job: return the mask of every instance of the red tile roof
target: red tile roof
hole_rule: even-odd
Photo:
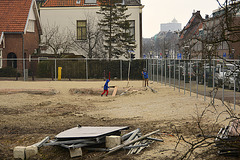
[[[29,12],[32,1],[33,0],[0,0],[0,33],[3,32],[23,32],[25,28],[25,27]]]
[[[85,1],[87,0],[80,0],[80,3],[77,3],[78,0],[47,0],[42,7],[79,7],[96,6],[100,6],[101,3],[103,4],[116,3],[122,3],[122,0],[101,0],[101,1],[100,3],[99,0],[97,0],[97,4],[85,4]],[[141,1],[135,0],[125,0],[125,4],[128,5],[141,5],[140,2]]]
[[[85,0],[80,0],[80,4],[75,3],[78,1],[76,0],[47,0],[43,6],[44,7],[72,7],[70,6],[75,7],[90,6],[97,6],[101,3],[97,2],[97,4],[84,4]]]
[[[183,39],[188,37],[189,36],[193,35],[198,34],[199,25],[201,25],[203,19],[200,14],[200,11],[195,12],[197,13],[193,13],[193,14],[186,26],[185,26],[181,32],[180,39]]]

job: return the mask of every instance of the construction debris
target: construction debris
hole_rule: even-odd
[[[116,85],[114,88],[113,94],[112,92],[112,96],[115,96],[117,92],[118,88]]]
[[[124,143],[111,149],[109,149],[111,150],[102,157],[105,157],[107,155],[112,153],[118,150],[123,148],[124,147],[140,141],[156,133],[160,131],[161,130],[157,130],[153,132],[152,132],[140,137],[133,140],[129,140],[129,138],[126,142],[122,142]],[[130,137],[132,137],[131,135]]]
[[[239,150],[240,146],[240,120],[237,119],[233,121],[228,125],[223,128],[220,129],[215,140],[216,146],[218,149],[218,154],[223,155],[232,155],[239,156],[240,152]]]
[[[150,88],[153,93],[157,93],[158,92],[149,86],[146,87]]]
[[[49,137],[44,138],[42,141],[37,143],[31,146],[39,147],[38,148],[46,146],[60,146],[68,149],[72,158],[75,157],[82,156],[83,152],[81,151],[84,150],[106,152],[102,157],[104,157],[108,155],[121,149],[129,150],[128,154],[137,154],[145,148],[155,141],[163,142],[163,140],[152,138],[150,136],[159,132],[159,130],[149,133],[145,135],[141,136],[140,129],[134,130],[121,136],[121,130],[126,130],[130,127],[125,126],[123,127],[86,127],[78,125],[79,126],[64,131],[56,135],[54,139],[50,141]],[[109,146],[109,148],[106,147]]]
[[[0,95],[11,94],[24,93],[31,94],[46,95],[54,95],[60,92],[56,91],[58,90],[52,89],[0,89]]]
[[[120,94],[120,96],[121,96],[127,93],[131,88],[130,86],[129,88]]]

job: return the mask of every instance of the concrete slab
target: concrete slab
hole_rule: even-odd
[[[38,151],[38,147],[36,146],[27,146],[25,151],[26,159],[28,159],[33,156],[37,155]]]
[[[73,148],[75,149],[71,148],[69,149],[71,158],[82,156],[82,149],[80,148]]]
[[[15,159],[20,159],[24,160],[26,157],[25,158],[25,153],[26,147],[24,146],[16,146],[13,151],[14,160]]]
[[[106,136],[106,148],[112,148],[117,146],[121,144],[121,137],[119,136]]]
[[[94,127],[83,126],[79,127],[75,127],[62,132],[55,136],[57,139],[72,138],[72,139],[77,138],[93,138],[110,134],[118,131],[125,130],[129,128],[128,126],[120,127]]]

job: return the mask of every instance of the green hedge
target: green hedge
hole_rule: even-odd
[[[6,68],[1,68],[0,71],[0,77],[16,77],[16,76],[20,77],[21,75],[22,74],[18,73],[16,68],[8,67],[4,67]]]
[[[115,77],[120,80],[120,73],[121,75],[120,67],[121,61],[122,63],[122,78],[127,80],[128,72],[129,61],[111,60],[87,60],[87,64],[86,66],[86,61],[85,59],[83,60],[57,60],[56,67],[62,67],[62,78],[69,78],[86,79],[86,67],[87,65],[88,74],[88,78],[91,79],[103,79],[104,77],[104,72],[106,77],[108,77],[108,73],[111,72],[111,76],[112,80]],[[40,61],[37,66],[37,71],[34,73],[37,73],[37,77],[42,78],[53,78],[53,77],[55,73],[55,62],[53,61]],[[130,79],[134,79],[136,80],[141,79],[141,73],[142,69],[146,66],[146,61],[144,60],[134,60],[131,62]]]

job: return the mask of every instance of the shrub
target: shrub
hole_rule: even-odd
[[[16,77],[16,76],[20,77],[21,75],[22,74],[18,73],[16,68],[8,67],[3,67],[5,68],[1,68],[0,71],[0,77]]]

